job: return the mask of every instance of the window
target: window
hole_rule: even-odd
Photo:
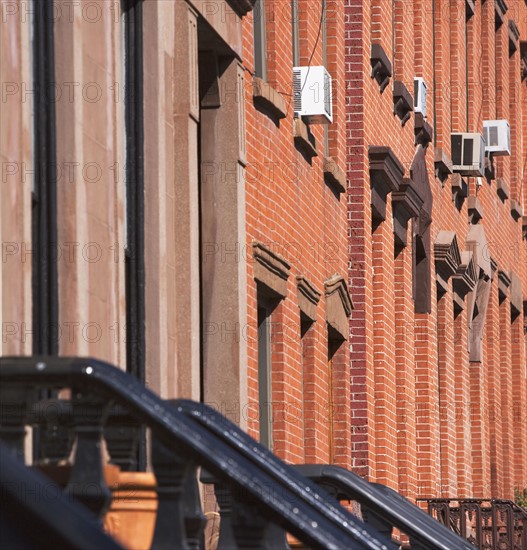
[[[323,66],[327,68],[328,64],[327,55],[327,11],[326,0],[322,0],[321,11],[321,30],[322,52],[322,62]],[[329,147],[329,127],[328,123],[323,125],[324,132],[323,136],[324,156],[330,156]]]
[[[260,412],[259,424],[260,436],[260,442],[267,447],[272,450],[273,445],[272,430],[272,413],[271,400],[272,402],[271,383],[271,310],[268,304],[260,305],[263,300],[259,299],[258,314],[258,393]]]
[[[300,64],[300,45],[299,36],[299,5],[298,7],[299,0],[292,0],[292,38],[293,66],[297,68]]]
[[[254,44],[254,58],[255,76],[267,81],[267,63],[266,28],[265,5],[265,0],[256,0],[253,11]]]
[[[142,0],[122,0],[124,43],[125,113],[125,205],[126,247],[125,252],[126,264],[125,269],[127,370],[143,382],[145,378],[145,310],[144,233],[144,198],[143,135],[143,85],[142,62]]]

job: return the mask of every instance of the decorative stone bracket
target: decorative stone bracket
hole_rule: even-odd
[[[515,200],[511,200],[511,215],[516,223],[523,215],[523,209],[519,202]]]
[[[509,45],[509,56],[513,55],[517,50],[519,46],[519,42],[520,32],[514,20],[509,19],[508,25]]]
[[[270,293],[276,297],[285,298],[287,294],[287,282],[290,272],[290,264],[280,255],[274,252],[262,243],[254,242],[252,246],[254,265],[254,277],[259,283],[263,284]]]
[[[521,43],[520,41],[521,63],[521,79],[522,81],[526,79],[527,79],[527,41],[522,41]]]
[[[456,173],[452,177],[451,187],[452,189],[452,199],[454,203],[459,210],[461,209],[465,198],[468,196],[468,183],[460,174]]]
[[[522,285],[521,280],[513,271],[511,274],[510,295],[511,317],[511,322],[514,322],[518,316],[522,313],[523,309],[522,290]]]
[[[473,224],[477,224],[484,217],[482,204],[476,196],[469,196],[468,199],[468,207],[469,223]]]
[[[434,251],[436,271],[436,277],[438,298],[448,291],[448,279],[457,273],[457,269],[461,263],[461,255],[457,241],[456,233],[449,231],[441,230],[438,234],[434,243]]]
[[[484,161],[485,167],[484,169],[485,177],[488,183],[495,179],[495,172],[494,159],[492,153],[490,156],[486,156]]]
[[[423,205],[424,199],[420,194],[417,186],[411,178],[404,178],[398,190],[392,193],[392,202],[394,226],[395,247],[407,247],[407,229],[409,220],[418,216]]]
[[[502,270],[498,270],[498,286],[499,302],[500,304],[506,299],[509,292],[509,288],[511,284],[511,278],[508,272]]]
[[[505,19],[505,15],[508,10],[507,5],[504,0],[495,0],[495,26],[496,30],[504,23]]]
[[[335,189],[338,194],[346,192],[346,187],[347,181],[345,172],[340,168],[334,159],[330,157],[323,158],[323,167],[324,179],[325,183]]]
[[[393,95],[394,107],[394,113],[400,118],[402,126],[410,119],[413,108],[413,99],[410,93],[402,81],[394,81]]]
[[[227,0],[228,3],[239,16],[242,17],[252,10],[257,0]]]
[[[344,278],[339,275],[335,275],[325,281],[326,315],[326,320],[334,339],[343,340],[347,340],[349,333],[349,326],[348,319],[351,314],[353,307],[352,301]]]
[[[309,281],[304,276],[296,276],[297,286],[298,304],[301,311],[306,317],[312,321],[316,321],[316,309],[320,299],[321,295]]]
[[[475,288],[477,281],[478,275],[473,253],[469,251],[463,251],[461,254],[461,262],[457,268],[456,273],[453,277],[453,290],[454,310],[455,316],[465,309],[465,296]]]
[[[447,178],[452,174],[453,170],[453,162],[444,151],[442,148],[438,148],[436,147],[434,151],[434,158],[435,176],[439,179],[443,186]]]
[[[433,130],[430,124],[425,121],[422,113],[415,113],[415,120],[414,131],[415,139],[414,141],[415,145],[422,145],[425,149],[433,139]]]
[[[372,68],[371,77],[377,81],[381,94],[388,84],[391,76],[392,76],[392,65],[381,45],[376,43],[371,45],[371,53],[370,60]]]
[[[497,193],[499,197],[503,202],[509,198],[510,193],[508,185],[506,183],[504,178],[497,178]]]
[[[474,15],[475,11],[475,1],[473,0],[466,0],[465,5],[466,3],[466,19],[467,21]]]
[[[315,143],[314,138],[310,133],[306,124],[299,118],[294,118],[294,138],[295,146],[310,160],[314,157],[318,156]]]
[[[391,148],[383,146],[370,146],[368,150],[371,188],[372,219],[377,222],[386,220],[386,205],[387,195],[393,191],[398,191],[401,184],[404,173],[404,167],[393,152]]]
[[[482,358],[482,341],[491,287],[491,280],[493,276],[493,262],[490,257],[490,253],[484,229],[482,225],[472,225],[466,239],[466,246],[473,254],[474,259],[478,276],[476,285],[468,298],[468,308],[469,340],[468,344],[469,358],[470,362],[481,362]]]

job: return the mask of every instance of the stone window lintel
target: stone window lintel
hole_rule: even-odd
[[[324,282],[325,289],[326,307],[326,320],[329,326],[340,335],[343,340],[347,340],[349,336],[349,326],[348,319],[351,314],[353,307],[352,301],[349,293],[345,279],[339,275],[335,275]]]
[[[437,177],[443,185],[447,178],[452,174],[453,170],[453,162],[448,156],[442,148],[436,147],[434,150],[434,164],[436,177]]]
[[[499,302],[502,303],[506,298],[508,294],[511,283],[511,278],[510,273],[504,270],[498,270],[498,282]]]
[[[513,272],[511,272],[510,296],[511,316],[511,323],[523,312],[522,284],[520,278]]]
[[[495,0],[495,26],[496,30],[504,23],[505,19],[505,15],[508,10],[507,4],[506,4],[505,0]]]
[[[227,0],[227,2],[240,17],[242,17],[252,10],[257,0]]]
[[[515,53],[518,48],[519,44],[519,40],[520,34],[519,30],[514,20],[509,19],[508,24],[509,46],[509,56]]]
[[[422,113],[416,113],[415,116],[414,134],[415,138],[414,141],[415,145],[421,144],[423,147],[427,147],[429,143],[431,143],[433,139],[433,129],[431,125],[425,121]]]
[[[287,294],[287,282],[290,271],[290,264],[280,255],[274,252],[264,244],[257,242],[253,242],[252,247],[254,266],[254,278],[259,282],[263,284],[280,297],[285,298]]]
[[[377,81],[381,94],[388,84],[392,74],[392,65],[387,55],[381,45],[377,43],[371,45],[371,51],[370,60],[372,68],[371,77]]]
[[[317,306],[320,300],[321,294],[304,276],[296,276],[297,283],[298,305],[303,314],[312,321],[316,321],[316,312]]]
[[[402,126],[409,120],[413,111],[413,99],[410,93],[402,81],[396,80],[394,83],[393,91],[394,113],[400,118]]]
[[[386,220],[386,202],[387,196],[390,192],[399,190],[404,174],[404,168],[403,166],[390,147],[382,146],[370,146],[368,150],[369,160],[369,166],[371,189],[371,195],[372,217],[376,220]]]
[[[411,218],[415,218],[419,216],[424,200],[412,178],[404,178],[398,191],[392,192],[392,198],[394,225],[394,235],[396,244],[403,247],[407,246],[407,226],[408,222]]]
[[[461,254],[461,262],[457,268],[456,273],[453,277],[453,289],[455,308],[459,312],[465,308],[465,296],[475,288],[478,279],[476,266],[473,253],[469,251],[463,251]]]
[[[438,294],[441,295],[448,291],[448,279],[457,272],[458,267],[461,262],[461,255],[457,241],[456,233],[450,231],[440,230],[434,243],[434,251],[436,270],[436,276],[438,288]]]

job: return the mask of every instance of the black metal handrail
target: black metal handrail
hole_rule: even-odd
[[[459,498],[438,498],[434,499],[417,499],[428,504],[428,513],[443,524],[459,534],[480,549],[493,548],[505,548],[511,550],[527,550],[527,511],[511,500],[501,499]]]
[[[474,550],[473,546],[451,531],[447,529],[421,509],[414,505],[391,488],[380,484],[368,482],[357,475],[341,467],[330,465],[311,465],[307,464],[294,466],[296,470],[304,476],[316,482],[338,500],[354,500],[360,504],[363,517],[375,524],[378,529],[390,531],[394,527],[406,534],[410,539],[411,548],[424,548],[430,550]]]
[[[316,485],[300,476],[229,421],[222,419],[223,430],[202,420],[216,418],[217,413],[204,405],[193,409],[187,400],[172,407],[129,375],[110,365],[94,359],[37,357],[0,357],[0,402],[4,411],[0,410],[0,431],[15,454],[22,455],[23,435],[16,426],[25,423],[29,413],[28,406],[34,401],[36,388],[71,388],[73,397],[83,409],[84,415],[77,412],[77,421],[90,424],[79,432],[85,439],[81,441],[86,447],[95,441],[97,431],[94,427],[103,413],[95,410],[104,400],[122,405],[139,421],[146,424],[163,445],[183,458],[200,464],[249,502],[257,504],[259,512],[269,520],[280,525],[302,542],[314,548],[358,548],[383,549],[396,548],[393,543],[344,509],[335,501],[319,492]],[[240,442],[247,444],[251,440],[251,450],[242,450]],[[95,499],[92,503],[94,511],[103,505]],[[95,395],[98,401],[95,405],[90,401]]]
[[[13,457],[6,447],[0,445],[0,547],[7,549],[50,548],[75,548],[81,550],[92,550],[96,548],[107,550],[122,550],[121,546],[102,531],[100,526],[92,515],[80,505],[61,494],[59,487],[51,487],[49,478],[25,468],[21,462]]]

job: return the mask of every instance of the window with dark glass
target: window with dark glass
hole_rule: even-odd
[[[256,0],[253,10],[254,47],[254,56],[255,76],[267,81],[267,52],[265,1],[266,0]]]

